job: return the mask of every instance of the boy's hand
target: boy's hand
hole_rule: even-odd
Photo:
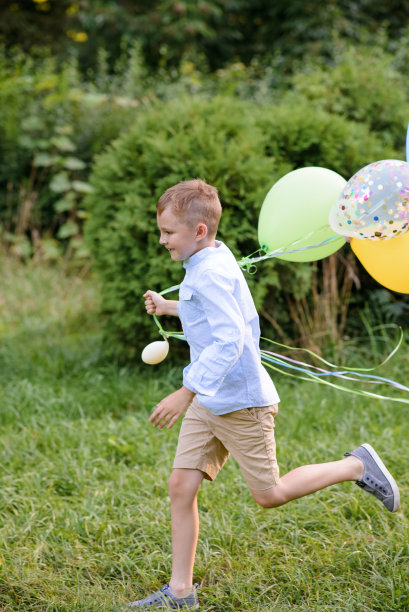
[[[145,302],[145,307],[149,315],[150,314],[155,314],[159,315],[164,314],[165,306],[167,300],[157,293],[153,291],[149,290],[144,294]]]
[[[148,313],[148,314],[165,315],[167,314],[170,315],[178,316],[177,308],[178,300],[168,300],[159,294],[153,291],[149,290],[142,296],[145,298],[145,307]]]
[[[169,430],[175,423],[178,419],[185,411],[193,400],[195,394],[184,386],[181,387],[181,388],[169,395],[159,402],[149,419],[153,426],[162,429],[167,425]]]

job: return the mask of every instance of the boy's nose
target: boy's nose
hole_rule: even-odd
[[[165,238],[161,235],[159,239],[159,243],[162,245],[166,243],[166,242]]]

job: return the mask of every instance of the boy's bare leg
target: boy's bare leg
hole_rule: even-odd
[[[359,480],[362,476],[364,469],[363,463],[356,457],[351,455],[341,460],[327,463],[307,465],[296,468],[280,478],[278,484],[264,491],[257,491],[251,490],[252,495],[256,502],[260,505],[267,508],[278,507],[290,501],[304,496],[334,484],[350,480],[353,481]]]
[[[197,504],[197,495],[203,479],[203,474],[200,470],[178,468],[173,470],[169,480],[169,491],[171,502],[172,536],[172,573],[169,585],[172,592],[176,597],[183,597],[191,593],[193,586],[193,570],[199,527],[199,520]]]

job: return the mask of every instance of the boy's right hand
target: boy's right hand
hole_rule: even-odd
[[[167,425],[167,428],[170,429],[185,411],[191,403],[195,395],[191,390],[183,386],[181,388],[167,396],[158,403],[155,408],[149,419],[153,426],[162,429]]]
[[[143,296],[145,299],[145,307],[148,314],[155,314],[159,315],[166,314],[166,306],[167,300],[160,295],[154,291],[148,290]]]

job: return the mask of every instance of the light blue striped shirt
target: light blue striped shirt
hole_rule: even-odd
[[[178,313],[181,320],[184,333],[190,347],[191,363],[183,370],[183,384],[196,394],[199,402],[214,414],[225,414],[236,410],[258,406],[265,406],[279,402],[279,397],[270,376],[261,364],[259,344],[260,335],[259,320],[250,291],[243,275],[231,251],[222,242],[216,241],[216,246],[202,249],[183,262],[186,273],[179,291]]]

